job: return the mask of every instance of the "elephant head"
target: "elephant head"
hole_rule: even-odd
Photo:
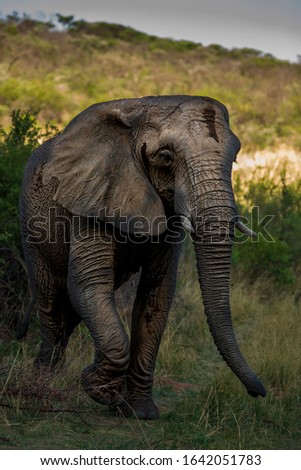
[[[232,326],[229,293],[232,239],[235,225],[243,231],[248,232],[239,220],[231,184],[232,164],[240,148],[240,142],[230,129],[228,112],[222,104],[210,98],[183,96],[171,96],[122,100],[94,105],[77,116],[57,139],[44,172],[44,184],[54,175],[59,181],[54,199],[73,214],[98,217],[102,221],[114,222],[124,232],[135,232],[138,226],[139,231],[151,236],[162,234],[166,228],[166,218],[176,215],[180,217],[185,228],[192,234],[195,250],[197,267],[208,324],[216,345],[224,359],[252,396],[265,395],[265,389],[243,357],[236,342]]]

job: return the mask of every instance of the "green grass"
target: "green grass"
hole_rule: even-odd
[[[154,395],[161,412],[160,420],[152,422],[142,422],[135,419],[123,419],[112,416],[106,408],[96,404],[82,391],[79,382],[80,370],[92,361],[92,341],[83,325],[74,334],[69,345],[65,362],[55,374],[38,378],[31,366],[39,339],[35,321],[31,328],[27,340],[21,343],[2,338],[1,351],[3,357],[0,372],[0,447],[10,449],[253,449],[301,449],[301,427],[298,419],[301,402],[301,336],[300,309],[296,291],[290,290],[275,292],[275,286],[270,282],[259,281],[250,285],[242,279],[238,271],[234,272],[232,291],[233,319],[236,333],[243,353],[266,385],[268,397],[257,399],[251,398],[217,353],[207,327],[201,303],[198,283],[192,261],[191,249],[187,247],[183,255],[180,269],[177,294],[161,347],[156,369]]]

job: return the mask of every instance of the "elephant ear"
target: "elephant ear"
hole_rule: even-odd
[[[75,215],[96,217],[101,221],[113,223],[121,230],[129,233],[153,235],[158,235],[164,231],[166,227],[164,209],[161,200],[147,178],[142,165],[137,157],[133,153],[134,144],[133,133],[139,120],[139,115],[137,109],[141,109],[141,105],[133,100],[121,100],[116,102],[105,103],[92,106],[75,117],[57,139],[44,170],[43,183],[47,184],[53,176],[58,179],[58,185],[54,198],[59,204]]]

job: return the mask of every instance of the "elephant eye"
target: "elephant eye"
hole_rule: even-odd
[[[160,151],[159,156],[161,162],[165,164],[163,165],[169,166],[173,163],[174,159],[172,154],[169,150],[165,149]]]

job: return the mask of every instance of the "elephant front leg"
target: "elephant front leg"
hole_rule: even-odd
[[[155,419],[159,417],[159,412],[152,396],[153,379],[156,359],[161,339],[163,334],[175,289],[179,246],[166,246],[160,251],[158,246],[155,250],[150,250],[149,262],[144,267],[138,289],[133,313],[130,358],[130,363],[127,378],[128,398],[119,408],[119,412],[126,417],[133,415],[141,419]]]
[[[116,406],[121,402],[126,394],[126,374],[129,362],[129,341],[116,308],[114,300],[114,274],[110,259],[110,252],[109,247],[105,247],[106,251],[105,257],[100,249],[81,243],[71,248],[68,281],[68,289],[73,306],[85,323],[94,341],[95,353],[93,364],[83,370],[81,380],[83,388],[89,396],[101,404]]]

